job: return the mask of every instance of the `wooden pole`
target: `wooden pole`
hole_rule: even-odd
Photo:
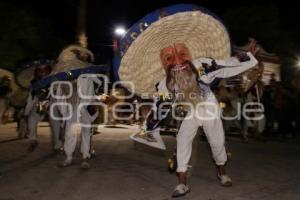
[[[87,0],[80,0],[78,10],[77,33],[77,37],[79,45],[86,48],[88,45],[88,39],[86,33],[86,18],[87,4]]]

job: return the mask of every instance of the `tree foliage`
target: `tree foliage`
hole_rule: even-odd
[[[0,4],[0,59],[0,68],[13,68],[18,61],[26,59],[36,59],[40,57],[56,57],[58,49],[62,46],[63,42],[61,38],[57,36],[52,28],[51,23],[35,14],[30,7],[19,7],[14,5],[6,4]]]
[[[268,51],[276,53],[279,55],[286,55],[290,53],[294,48],[292,37],[292,33],[288,30],[283,28],[282,22],[280,19],[280,15],[279,10],[277,4],[266,4],[264,5],[261,4],[257,5],[252,5],[242,6],[236,7],[226,11],[224,14],[225,23],[227,24],[231,35],[233,39],[236,44],[245,44],[248,37],[253,37],[259,41]]]

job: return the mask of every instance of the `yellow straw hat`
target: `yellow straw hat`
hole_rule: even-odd
[[[131,81],[135,87],[133,92],[139,95],[152,95],[155,91],[155,84],[163,78],[165,74],[160,58],[160,50],[165,47],[177,42],[184,43],[190,50],[193,59],[201,57],[208,57],[216,59],[221,59],[229,57],[231,53],[230,39],[226,29],[219,19],[206,9],[189,4],[180,4],[161,9],[150,14],[145,17],[132,27],[121,41],[121,54],[122,58],[120,64],[118,74],[121,81]],[[123,84],[130,90],[132,90],[128,84]],[[140,29],[135,31],[137,25]],[[165,13],[163,17],[159,14]]]
[[[80,53],[86,54],[90,59],[90,62],[93,62],[94,60],[94,56],[92,52],[86,48],[82,47],[78,45],[71,45],[62,50],[57,60],[57,64],[53,67],[52,74],[55,74],[59,72],[67,72],[74,69],[84,68],[92,65],[92,64],[88,62],[80,59],[77,54]]]

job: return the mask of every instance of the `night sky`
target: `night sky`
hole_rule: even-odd
[[[150,12],[161,7],[171,5],[177,3],[193,3],[208,8],[224,20],[230,32],[232,40],[235,44],[242,44],[247,42],[247,37],[254,37],[270,51],[282,54],[286,51],[298,51],[300,48],[299,42],[300,28],[300,23],[296,23],[300,18],[297,4],[277,1],[256,1],[258,0],[236,2],[231,0],[227,1],[205,0],[192,0],[188,1],[166,0],[122,1],[110,0],[106,1],[88,0],[87,19],[87,32],[89,39],[89,47],[96,55],[98,63],[106,62],[110,59],[111,51],[111,46],[114,27],[117,25],[123,25],[128,28],[138,20]],[[64,45],[75,42],[77,15],[79,0],[35,0],[19,1],[11,0],[9,1],[1,1],[1,3],[9,4],[32,13],[50,25],[54,34],[62,40]],[[238,20],[239,17],[234,16],[230,16],[230,12],[242,8],[246,7],[263,8],[263,12],[261,11],[249,13],[247,17],[251,18],[255,15],[258,15],[256,22],[249,25],[249,22],[244,23]],[[274,17],[277,24],[273,26],[277,28],[274,32],[277,36],[273,38],[272,31],[263,28],[273,23],[272,18],[273,12],[269,12],[268,7],[275,7],[278,11]],[[281,41],[280,36],[284,36],[292,45],[292,47],[288,46],[276,45],[276,41]],[[264,16],[268,16],[269,21],[264,21]],[[278,29],[283,32],[278,33]],[[285,31],[289,34],[287,37]],[[237,26],[234,22],[239,23]],[[55,41],[50,42],[55,44]]]

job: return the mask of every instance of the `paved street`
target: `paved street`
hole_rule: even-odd
[[[80,168],[80,155],[77,148],[75,159],[75,164],[70,167],[63,169],[57,167],[57,162],[63,159],[62,155],[52,155],[50,147],[49,128],[46,123],[41,123],[39,129],[39,147],[32,153],[27,153],[28,140],[13,140],[16,136],[15,130],[16,124],[0,125],[0,200],[44,200],[48,199],[81,200],[116,200],[120,199],[139,200],[164,200],[171,199],[170,195],[177,182],[174,174],[170,174],[167,170],[166,160],[175,142],[174,138],[170,136],[164,137],[169,149],[168,153],[139,144],[135,144],[129,138],[129,134],[116,131],[95,135],[94,140],[97,157],[91,161],[91,169],[83,172]],[[216,174],[207,143],[197,138],[194,143],[194,150],[192,160],[193,167],[191,172],[190,183],[193,192],[180,199],[215,200],[255,200],[259,199],[282,200],[300,200],[300,145],[296,143],[266,142],[266,143],[252,141],[248,144],[244,144],[237,139],[230,137],[227,143],[233,155],[232,159],[228,164],[228,171],[234,182],[233,188],[224,188],[220,186],[216,178]]]

